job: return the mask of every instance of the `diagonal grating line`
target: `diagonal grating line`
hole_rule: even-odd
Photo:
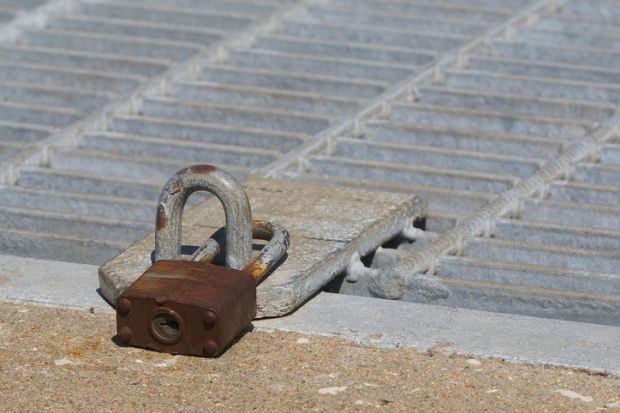
[[[527,23],[537,14],[557,5],[555,1],[543,0],[530,6],[500,25],[492,28],[481,36],[476,38],[459,49],[444,56],[425,70],[401,81],[372,101],[358,112],[323,131],[319,133],[307,143],[295,149],[271,164],[261,168],[260,173],[273,177],[295,165],[299,165],[299,169],[307,156],[328,146],[332,140],[350,130],[357,131],[361,122],[369,117],[387,110],[388,102],[406,93],[414,93],[416,87],[424,81],[435,76],[439,76],[443,69],[460,64],[465,55],[483,46],[492,39],[523,24]]]
[[[0,42],[5,42],[15,40],[22,31],[27,28],[42,28],[48,20],[52,17],[66,13],[75,2],[75,0],[50,0],[31,10],[23,10],[16,15],[13,20],[0,26]]]
[[[511,215],[518,216],[519,205],[524,199],[536,196],[544,196],[548,191],[548,186],[555,180],[568,177],[574,164],[583,160],[595,153],[599,144],[603,143],[620,130],[620,115],[616,115],[594,130],[580,142],[573,143],[566,147],[557,158],[546,163],[535,174],[519,182],[513,187],[498,196],[483,208],[459,220],[454,228],[441,234],[422,250],[405,255],[397,265],[396,272],[409,273],[435,272],[436,261],[440,256],[452,254],[462,255],[463,245],[467,240],[481,235],[489,236],[495,221],[504,216]]]

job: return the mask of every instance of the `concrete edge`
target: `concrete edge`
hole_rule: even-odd
[[[62,307],[77,308],[111,308],[100,294],[97,272],[98,267],[94,265],[45,260],[6,255],[0,255],[0,299],[10,301],[25,302]]]
[[[620,376],[620,327],[556,320],[422,304],[326,293],[320,293],[289,316],[253,321],[255,331],[271,331],[278,330],[339,337],[366,345],[386,347],[413,347],[423,350],[439,348],[446,352],[504,359],[510,361],[563,366]],[[90,309],[113,312],[110,306],[97,291],[99,286],[96,266],[0,255],[0,300],[20,304],[30,304],[73,309]]]
[[[594,373],[620,376],[620,328],[610,326],[463,309],[424,304],[408,303],[372,298],[325,293],[321,293],[294,313],[286,317],[253,321],[256,331],[268,331],[279,330],[339,337],[366,345],[386,347],[413,347],[423,350],[438,348],[445,352],[503,359],[509,361],[560,366],[586,370]]]

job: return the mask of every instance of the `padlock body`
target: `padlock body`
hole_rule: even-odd
[[[120,337],[127,343],[131,345],[169,353],[204,356],[217,356],[237,337],[256,315],[256,282],[250,275],[242,271],[200,262],[169,260],[158,260],[117,299],[117,330]]]

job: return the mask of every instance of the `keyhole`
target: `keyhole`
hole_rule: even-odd
[[[176,314],[170,311],[161,311],[154,314],[151,321],[151,330],[155,339],[166,344],[171,344],[176,342],[180,338],[181,332],[180,323],[177,317],[175,317]]]

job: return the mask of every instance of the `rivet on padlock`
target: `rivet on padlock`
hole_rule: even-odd
[[[289,238],[288,233],[282,227],[263,221],[252,221],[249,203],[240,183],[227,172],[209,165],[197,165],[179,171],[166,183],[159,200],[156,220],[155,261],[117,300],[117,331],[122,340],[132,345],[177,354],[216,356],[235,338],[256,315],[256,283],[285,255]],[[219,245],[211,239],[192,256],[202,261],[184,261],[180,258],[182,212],[188,197],[197,190],[206,190],[216,195],[224,207],[226,220],[226,268],[203,261],[219,254]],[[270,240],[257,257],[252,258],[252,232],[256,238]]]

